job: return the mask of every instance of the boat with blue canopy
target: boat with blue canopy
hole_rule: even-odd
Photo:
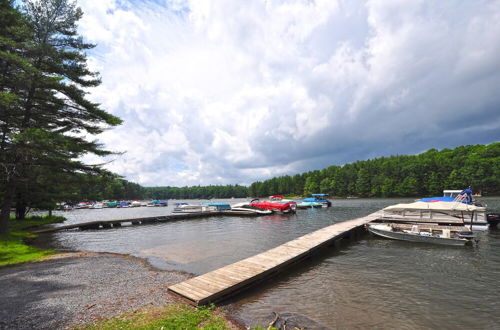
[[[306,198],[301,202],[305,203],[309,203],[313,202],[316,203],[321,203],[323,207],[330,207],[332,204],[330,200],[329,200],[325,198],[329,195],[328,194],[320,193],[316,194],[311,194],[311,197]]]

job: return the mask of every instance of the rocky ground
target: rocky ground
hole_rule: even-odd
[[[67,253],[43,261],[4,268],[0,268],[0,329],[59,329],[90,322],[149,305],[162,305],[173,302],[173,297],[167,293],[167,286],[188,279],[190,275],[176,272],[155,270],[151,268],[141,259],[121,255],[90,253]]]

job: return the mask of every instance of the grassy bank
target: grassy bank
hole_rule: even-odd
[[[11,219],[9,222],[9,234],[5,235],[0,235],[0,267],[4,266],[39,260],[56,252],[49,250],[43,250],[27,245],[25,241],[36,236],[31,234],[27,230],[48,224],[62,222],[66,219],[64,217],[48,216],[42,217],[32,217],[22,220]]]
[[[215,306],[201,307],[196,308],[191,306],[180,304],[174,304],[161,307],[149,307],[126,313],[110,319],[91,324],[84,325],[76,328],[84,330],[103,329],[199,329],[229,329],[234,328],[225,319],[223,315],[216,310]]]

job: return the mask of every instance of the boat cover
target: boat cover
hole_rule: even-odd
[[[447,197],[442,196],[438,197],[435,197],[423,198],[418,201],[427,202],[436,202],[440,201],[445,202],[453,202],[455,199],[452,197]]]
[[[308,197],[303,200],[303,202],[317,202],[324,203],[328,202],[328,200],[323,198],[312,197]]]
[[[435,202],[431,203],[419,201],[412,203],[404,203],[388,206],[382,210],[392,211],[415,210],[424,210],[447,211],[485,211],[485,207],[479,207],[474,205],[470,205],[458,202],[453,203],[447,202]]]
[[[309,206],[322,205],[322,203],[314,201],[304,201],[306,200],[302,201],[304,202],[297,204],[301,206],[305,206],[307,205]]]
[[[217,210],[230,210],[231,208],[230,204],[226,203],[214,202],[203,202],[205,203],[201,203],[201,205],[206,206],[211,206],[216,207]]]

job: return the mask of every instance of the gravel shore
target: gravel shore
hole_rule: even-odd
[[[123,312],[130,311],[148,305],[164,305],[175,301],[167,292],[167,287],[191,277],[190,275],[177,272],[154,270],[141,259],[121,255],[79,252],[62,254],[43,261],[15,266],[0,268],[0,329],[61,329],[110,317]]]

